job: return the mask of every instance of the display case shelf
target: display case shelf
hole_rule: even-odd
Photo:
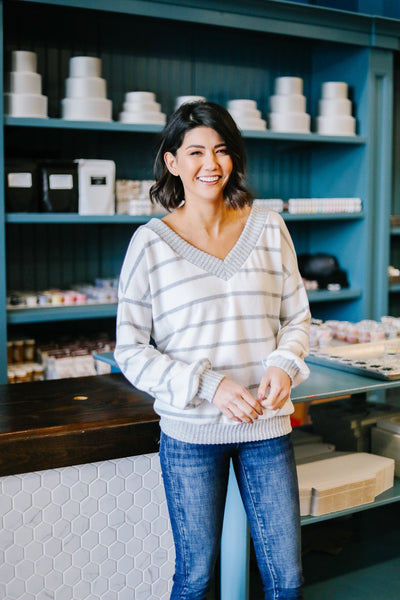
[[[36,323],[50,321],[57,321],[102,318],[115,318],[116,314],[116,303],[108,303],[102,304],[91,303],[78,305],[58,306],[16,307],[7,309],[7,324]],[[337,292],[322,290],[309,291],[308,295],[310,303],[317,302],[335,302],[358,298],[361,294],[360,290],[345,289]]]
[[[302,525],[308,525],[327,520],[349,515],[354,513],[389,504],[400,500],[400,479],[395,477],[394,486],[376,497],[374,502],[354,507],[344,510],[330,513],[318,516],[303,516],[301,520]]]
[[[160,218],[164,215],[159,214],[143,215],[128,215],[124,214],[106,215],[82,215],[75,213],[24,213],[7,213],[5,217],[6,223],[33,224],[37,223],[44,224],[60,223],[81,224],[99,224],[103,223],[110,224],[125,224],[134,223],[139,224],[146,223],[152,217]],[[356,220],[364,218],[364,212],[350,213],[311,213],[293,214],[285,212],[280,213],[284,220],[289,222],[308,221]]]
[[[48,322],[103,318],[115,318],[116,314],[116,303],[105,303],[103,304],[89,303],[85,304],[62,306],[46,306],[15,308],[8,309],[7,314],[7,324],[15,324]]]
[[[57,118],[50,118],[46,119],[14,117],[6,116],[4,122],[6,126],[15,127],[38,128],[68,129],[125,132],[158,133],[162,131],[163,126],[150,124],[130,124],[117,121],[106,122],[98,121],[73,121]],[[312,132],[310,133],[294,133],[276,132],[269,130],[243,130],[241,135],[245,138],[250,138],[268,140],[273,140],[326,143],[336,143],[361,145],[366,143],[366,136],[354,136],[324,135]]]

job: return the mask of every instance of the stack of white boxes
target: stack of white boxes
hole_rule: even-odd
[[[6,93],[4,94],[5,114],[12,117],[47,118],[48,104],[48,100],[47,96],[42,95],[42,80],[41,76],[37,71],[37,56],[35,52],[17,50],[12,52],[12,70],[7,74],[6,89]]]
[[[318,115],[316,119],[317,131],[319,134],[332,135],[355,135],[356,122],[352,114],[352,103],[348,97],[348,85],[344,82],[331,82],[322,83],[322,97],[319,101],[318,106]]]
[[[292,77],[286,76],[276,78],[274,86],[274,95],[270,96],[270,108],[269,121],[270,129],[276,132],[299,133],[310,133],[310,116],[306,111],[306,99],[303,93],[303,79],[298,77]]]
[[[145,91],[134,91],[125,93],[125,99],[123,105],[123,109],[119,115],[119,120],[124,123],[145,124],[150,124],[165,125],[166,121],[166,114],[162,112],[160,103],[156,102],[156,97],[153,92]]]
[[[267,123],[261,116],[261,112],[257,107],[257,103],[255,100],[245,99],[234,99],[228,101],[227,108],[239,128],[243,130],[265,130],[267,127]]]
[[[101,76],[101,58],[82,56],[78,56],[70,59],[69,64],[69,77],[65,80],[66,88],[66,97],[61,101],[62,113],[62,118],[68,120],[103,121],[111,121],[112,117],[112,101],[106,98],[106,81]]]

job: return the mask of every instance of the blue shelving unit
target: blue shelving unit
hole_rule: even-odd
[[[248,157],[249,184],[257,197],[289,199],[295,197],[361,197],[363,208],[362,213],[326,215],[284,214],[298,253],[324,251],[336,255],[349,276],[350,288],[337,292],[317,291],[309,294],[314,317],[353,320],[378,317],[386,311],[388,290],[381,273],[386,269],[389,251],[384,242],[390,192],[391,152],[391,115],[394,35],[393,27],[369,16],[273,1],[230,2],[223,0],[136,1],[94,2],[87,0],[4,0],[3,50],[7,69],[12,50],[26,48],[37,52],[39,71],[49,103],[49,119],[4,117],[4,157],[25,157],[70,159],[83,157],[115,160],[119,179],[150,179],[160,126],[123,124],[117,118],[126,92],[135,89],[153,90],[165,113],[172,113],[177,95],[195,93],[225,105],[230,98],[253,97],[267,120],[274,79],[282,74],[302,76],[308,111],[314,120],[324,80],[347,80],[357,123],[356,136],[326,136],[313,132],[304,134],[263,131],[243,131]],[[58,287],[63,289],[76,282],[91,281],[98,277],[118,277],[126,247],[135,228],[149,219],[145,216],[84,217],[77,214],[1,213],[6,242],[3,253],[7,276],[0,284],[0,309],[10,337],[21,325],[57,321],[114,319],[115,308],[96,306],[8,310],[6,306],[7,289],[39,290]],[[102,76],[107,80],[107,96],[113,101],[113,120],[109,122],[66,121],[59,117],[71,55],[102,56]],[[0,381],[6,381],[5,342],[0,348]],[[51,25],[63,21],[62,31]]]

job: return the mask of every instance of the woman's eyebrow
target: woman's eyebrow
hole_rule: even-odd
[[[200,148],[204,149],[205,147],[205,146],[198,144],[192,144],[188,146],[187,145],[186,149],[195,148]],[[226,146],[226,143],[223,142],[215,145],[214,148],[218,148],[221,147]]]

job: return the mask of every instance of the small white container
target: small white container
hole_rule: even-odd
[[[348,87],[347,83],[343,82],[329,81],[322,84],[322,99],[337,98],[348,98]]]
[[[303,95],[303,79],[298,77],[283,76],[275,79],[275,95]]]
[[[75,57],[72,57],[69,62],[69,73],[70,77],[101,77],[101,59],[97,57],[79,56]]]
[[[130,92],[125,93],[125,102],[154,102],[156,99],[155,93],[146,91],[134,91]]]
[[[272,113],[304,113],[306,109],[306,97],[301,94],[292,94],[290,95],[273,95],[269,97],[270,108]]]
[[[270,113],[269,117],[270,123],[270,129],[277,132],[306,133],[310,133],[310,115],[306,113]]]
[[[253,119],[257,119],[261,118],[261,111],[255,108],[251,108],[243,109],[236,108],[234,109],[228,109],[232,117],[235,118],[241,119],[242,118]]]
[[[11,59],[11,71],[32,72],[37,72],[37,54],[34,52],[21,50],[17,50],[12,52]]]
[[[42,79],[40,74],[33,72],[14,71],[7,74],[7,88],[10,93],[19,94],[26,94],[41,95],[42,89]]]
[[[38,94],[24,94],[4,93],[4,111],[6,115],[17,117],[47,118],[48,97]]]
[[[350,136],[355,135],[356,123],[355,118],[351,116],[343,116],[338,115],[334,116],[320,116],[316,118],[317,127],[317,131],[319,134],[330,135],[348,135]]]
[[[124,123],[139,124],[155,124],[164,125],[166,122],[166,114],[159,112],[132,112],[122,111],[119,115],[119,120]]]
[[[205,102],[206,100],[207,99],[203,96],[193,95],[186,95],[182,96],[178,96],[176,99],[175,104],[175,109],[179,108],[182,104],[194,102]]]
[[[267,128],[267,124],[265,120],[258,118],[241,118],[239,119],[234,119],[238,127],[243,130],[264,130]]]
[[[157,102],[153,101],[147,101],[139,102],[141,101],[133,102],[127,102],[127,101],[123,103],[123,111],[130,112],[139,112],[143,111],[152,112],[161,112],[161,104]]]
[[[62,118],[66,120],[107,121],[111,121],[112,113],[112,101],[104,98],[65,98],[61,100],[62,112]]]
[[[66,97],[71,98],[106,98],[106,80],[100,77],[70,77],[65,80]]]
[[[351,116],[352,104],[350,100],[346,98],[327,98],[319,100],[318,106],[319,116],[334,116],[338,115],[343,116]]]
[[[115,162],[107,160],[94,160],[78,159],[78,177],[79,197],[78,212],[82,215],[113,215],[115,212]]]
[[[257,109],[257,103],[255,100],[245,99],[234,99],[228,101],[227,106],[228,110],[236,110],[240,111],[255,110]]]

